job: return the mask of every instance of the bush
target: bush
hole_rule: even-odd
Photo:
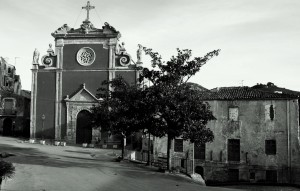
[[[0,186],[1,184],[1,180],[3,180],[7,178],[11,178],[13,176],[15,172],[15,168],[12,163],[1,160],[0,161]]]

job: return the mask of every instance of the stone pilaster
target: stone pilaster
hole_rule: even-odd
[[[56,77],[56,86],[55,105],[55,138],[56,140],[60,140],[64,137],[61,137],[61,127],[62,123],[61,120],[62,104],[61,99],[62,101],[62,76],[63,58],[63,48],[64,42],[62,39],[58,39],[56,43],[57,64]]]
[[[37,79],[38,65],[33,65],[32,72],[32,77],[31,94],[31,99],[30,122],[31,120],[30,127],[30,138],[35,138],[36,136],[36,107],[37,89]]]
[[[109,77],[108,81],[110,81],[115,78],[115,44],[112,43],[114,42],[110,42],[109,47],[109,71],[108,69],[109,74],[108,79]],[[109,90],[112,90],[111,86],[109,86]]]

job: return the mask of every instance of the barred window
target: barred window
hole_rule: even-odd
[[[205,144],[200,144],[202,145],[198,146],[195,144],[194,158],[196,159],[200,159],[205,160],[205,153],[206,149]]]
[[[183,139],[175,139],[174,144],[174,151],[177,152],[183,152]]]

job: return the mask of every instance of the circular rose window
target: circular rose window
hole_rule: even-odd
[[[96,56],[94,50],[88,47],[84,47],[80,49],[77,53],[77,62],[82,65],[84,66],[88,66],[92,64],[95,60]]]

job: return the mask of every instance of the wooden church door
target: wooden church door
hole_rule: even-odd
[[[77,116],[76,133],[76,144],[89,143],[91,143],[92,137],[92,132],[91,119],[91,115],[88,111],[84,110],[83,110],[79,112]]]

